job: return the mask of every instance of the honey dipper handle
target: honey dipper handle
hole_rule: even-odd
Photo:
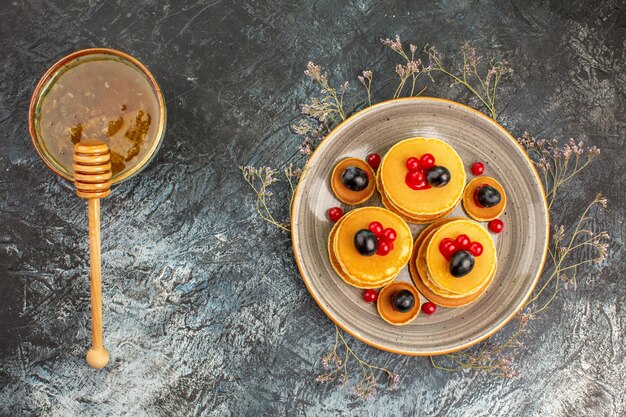
[[[101,258],[100,233],[100,199],[109,195],[112,177],[109,146],[99,140],[86,140],[75,144],[73,157],[74,179],[77,195],[88,200],[89,237],[90,241],[90,265],[92,336],[92,346],[87,353],[86,360],[89,366],[100,369],[107,365],[110,357],[103,344],[102,305]]]
[[[92,328],[92,347],[88,352],[86,358],[87,362],[91,367],[100,369],[107,365],[109,359],[109,355],[103,344],[102,304],[101,263],[100,217],[100,199],[94,198],[88,200],[89,235],[90,243],[90,260],[91,306]]]

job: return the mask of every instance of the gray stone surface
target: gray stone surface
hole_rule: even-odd
[[[0,414],[10,416],[49,415],[192,415],[215,416],[279,415],[378,416],[430,415],[453,416],[624,416],[624,220],[625,9],[620,1],[538,2],[492,1],[353,1],[273,2],[205,1],[137,2],[3,1],[0,8],[0,343]],[[355,350],[369,361],[393,368],[403,377],[399,391],[380,391],[375,399],[362,403],[349,389],[315,383],[320,357],[334,342],[334,326],[317,307],[299,278],[292,257],[289,238],[256,219],[252,200],[237,165],[300,163],[298,140],[288,127],[299,113],[299,104],[316,90],[301,75],[309,58],[335,71],[335,78],[352,80],[352,103],[363,104],[355,76],[368,67],[376,72],[375,100],[391,97],[396,85],[392,68],[396,60],[377,40],[397,33],[420,46],[435,43],[447,56],[467,39],[486,54],[507,58],[517,73],[504,87],[500,101],[506,127],[516,136],[527,130],[543,137],[578,138],[601,147],[604,155],[561,195],[552,223],[569,225],[599,190],[609,197],[610,210],[594,212],[594,226],[612,232],[611,251],[605,269],[586,269],[576,290],[563,291],[548,311],[532,323],[518,360],[522,373],[514,379],[499,379],[472,372],[450,374],[434,370],[427,358],[409,358],[382,352],[350,339]],[[146,172],[119,186],[103,203],[104,320],[106,343],[113,357],[108,368],[99,372],[86,367],[83,354],[90,343],[86,204],[75,196],[71,186],[46,169],[31,146],[27,128],[27,106],[36,81],[55,60],[74,50],[94,46],[116,47],[141,59],[159,79],[168,102],[168,130],[163,148]],[[449,87],[449,80],[438,77],[426,93],[477,105],[460,87]]]

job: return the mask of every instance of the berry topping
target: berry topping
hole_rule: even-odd
[[[367,188],[369,182],[369,178],[366,172],[360,168],[353,166],[348,166],[342,175],[341,178],[342,183],[349,189],[353,191],[361,191]]]
[[[479,242],[472,242],[468,236],[463,234],[457,236],[455,240],[449,238],[445,238],[440,242],[439,249],[441,254],[449,261],[458,253],[462,251],[468,252],[475,257],[482,255],[483,247]]]
[[[434,314],[437,308],[436,304],[432,302],[427,302],[422,305],[422,310],[425,314],[429,315]]]
[[[483,247],[481,243],[477,242],[472,242],[468,249],[471,254],[476,257],[480,256],[481,255],[483,251]]]
[[[410,157],[406,162],[406,168],[410,171],[414,171],[419,169],[420,167],[420,161],[418,158],[414,157]]]
[[[376,302],[378,297],[378,293],[373,289],[367,289],[363,294],[363,298],[365,302],[370,303]]]
[[[446,168],[442,166],[433,166],[427,170],[426,175],[426,180],[430,186],[435,187],[442,187],[448,184],[451,178],[450,171]]]
[[[379,246],[383,243],[386,243],[389,247],[389,248],[391,252],[394,248],[393,241],[391,241],[387,239],[383,236],[377,236],[377,242]]]
[[[411,188],[415,190],[421,190],[431,188],[429,184],[426,181],[424,172],[418,169],[418,170],[409,171],[406,176],[405,179],[406,184]]]
[[[498,219],[491,220],[488,224],[489,229],[494,233],[499,233],[503,230],[504,224],[502,220]]]
[[[423,155],[422,155],[419,161],[419,164],[422,169],[427,170],[432,167],[435,166],[435,159],[433,155],[431,154],[425,154]]]
[[[470,247],[471,243],[472,243],[470,239],[467,235],[462,234],[458,236],[457,235],[456,241],[458,248],[462,250],[468,250]]]
[[[458,278],[466,275],[471,272],[474,266],[475,262],[474,256],[468,251],[462,250],[456,252],[452,257],[450,261],[450,268],[449,268],[451,275]]]
[[[478,205],[482,207],[488,208],[493,207],[500,203],[501,199],[501,195],[499,191],[495,188],[489,185],[482,185],[476,189],[475,194],[475,200]]]
[[[383,226],[380,222],[374,221],[369,224],[368,229],[374,233],[376,237],[378,237],[382,236],[384,230]]]
[[[439,246],[440,253],[448,260],[452,259],[451,258],[458,249],[457,245],[455,241],[449,238],[444,238],[441,242]]]
[[[446,181],[440,185],[436,185],[428,180],[428,170],[434,168],[435,160],[433,155],[429,154],[425,154],[420,157],[422,158],[412,157],[408,158],[406,162],[406,167],[409,171],[406,176],[405,179],[406,184],[411,188],[415,190],[422,190],[431,188],[431,186],[442,186],[449,182],[450,172],[444,168],[447,173],[447,180],[442,179]],[[438,183],[436,179],[432,180]]]
[[[378,245],[378,248],[376,254],[380,256],[384,256],[388,255],[391,250],[391,248],[390,243],[382,239]]]
[[[366,160],[369,165],[375,170],[379,167],[381,161],[381,157],[377,154],[376,153],[372,153],[367,156]]]
[[[471,170],[473,174],[473,175],[478,176],[482,175],[484,173],[485,167],[483,163],[479,162],[472,163]]]
[[[343,210],[339,207],[332,207],[328,212],[328,216],[331,221],[336,222],[343,216]]]
[[[405,289],[406,290],[401,290],[397,292],[393,295],[391,300],[392,306],[396,311],[403,313],[409,312],[413,308],[415,304],[415,298],[412,292]]]
[[[387,228],[385,229],[381,223],[377,221],[374,221],[369,224],[367,231],[371,233],[376,241],[376,248],[375,253],[381,256],[385,256],[389,254],[389,252],[393,250],[393,241],[397,238],[397,234],[395,230],[391,228]],[[360,230],[357,234],[361,232]]]
[[[391,242],[395,241],[397,237],[397,233],[396,232],[393,228],[386,228],[383,232],[383,234],[382,235],[387,242]]]
[[[372,231],[365,229],[360,229],[355,235],[354,240],[355,246],[357,250],[361,255],[366,256],[372,256],[376,253],[378,249],[378,245],[377,240],[375,235]]]
[[[423,184],[425,180],[425,176],[423,171],[422,171],[418,169],[409,171],[407,176],[407,180],[412,184],[417,185]]]

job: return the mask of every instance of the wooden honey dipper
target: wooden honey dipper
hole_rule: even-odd
[[[109,360],[109,355],[103,344],[102,309],[101,264],[100,227],[100,199],[109,195],[112,175],[110,157],[110,151],[108,145],[98,140],[87,140],[77,143],[74,147],[73,165],[74,175],[74,181],[77,195],[82,198],[88,199],[88,215],[89,223],[90,255],[91,310],[92,322],[92,345],[86,356],[86,360],[89,366],[100,369],[106,366]]]

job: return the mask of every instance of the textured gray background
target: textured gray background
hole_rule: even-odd
[[[2,1],[0,14],[0,415],[344,415],[348,416],[469,415],[615,416],[624,414],[624,266],[624,217],[625,11],[620,1],[532,2],[489,1],[295,2],[183,1],[161,3],[141,1],[75,2]],[[320,370],[319,357],[333,345],[334,327],[306,292],[292,260],[289,237],[256,220],[252,200],[237,165],[299,163],[298,140],[288,127],[299,114],[299,106],[315,89],[301,75],[309,58],[336,70],[336,80],[352,80],[353,103],[363,104],[355,76],[368,67],[376,71],[375,100],[391,97],[396,85],[391,67],[398,61],[377,40],[397,33],[419,45],[436,44],[447,56],[467,39],[484,52],[509,59],[517,74],[504,86],[501,98],[505,126],[516,136],[527,130],[539,136],[577,137],[602,148],[603,156],[562,195],[553,224],[571,223],[598,190],[609,196],[610,210],[598,213],[594,226],[612,231],[611,252],[604,270],[591,269],[582,274],[578,290],[565,291],[540,319],[533,322],[518,361],[522,375],[507,381],[470,372],[450,374],[433,370],[427,358],[411,358],[385,353],[351,340],[354,349],[373,363],[386,364],[403,376],[400,389],[363,403],[349,389],[317,384],[313,379]],[[92,46],[115,47],[142,59],[161,83],[168,103],[168,129],[163,148],[147,171],[118,187],[103,203],[104,320],[106,343],[113,357],[108,368],[99,372],[86,367],[83,354],[90,343],[86,205],[73,194],[72,186],[56,177],[38,159],[27,133],[27,106],[36,81],[53,62],[69,52]],[[476,105],[463,90],[440,78],[426,93]]]

